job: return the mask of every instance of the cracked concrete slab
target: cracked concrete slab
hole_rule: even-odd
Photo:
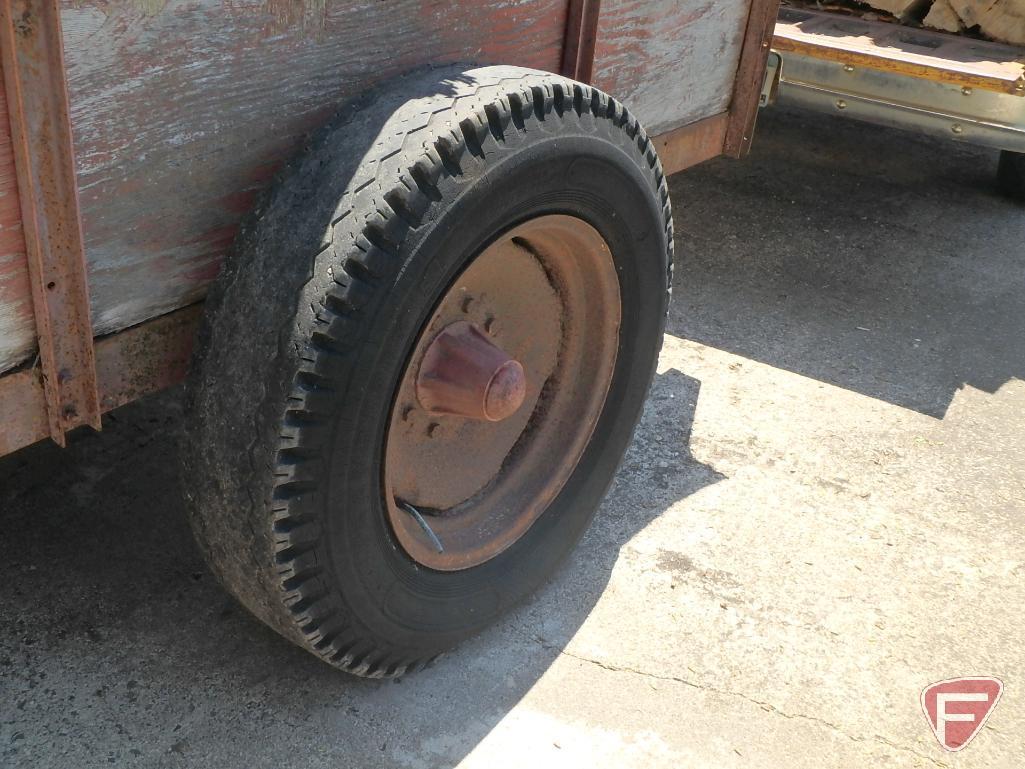
[[[30,767],[505,767],[1020,767],[1025,761],[1025,656],[1021,608],[1025,603],[1025,320],[1024,213],[993,193],[993,154],[817,116],[769,111],[762,116],[754,154],[746,162],[715,161],[672,179],[679,250],[675,294],[658,375],[635,441],[590,532],[556,581],[498,625],[419,675],[384,683],[349,679],[297,650],[248,617],[214,584],[189,539],[174,465],[180,393],[168,393],[116,412],[103,436],[77,435],[67,452],[42,444],[0,460],[0,765]],[[1005,695],[976,742],[957,755],[940,751],[919,708],[921,687],[941,678],[993,674],[1005,681]]]

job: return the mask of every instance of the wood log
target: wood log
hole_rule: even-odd
[[[964,31],[965,27],[960,17],[951,5],[950,0],[936,0],[923,20],[924,26],[938,30],[956,33]]]
[[[1025,44],[1025,0],[949,0],[950,5],[960,18],[966,27],[978,26],[980,32],[991,39],[1012,44]]]
[[[987,6],[992,4],[993,0],[989,0],[985,3],[974,0],[949,0],[950,5],[960,18],[966,27],[972,27],[979,24],[979,14],[984,5]]]
[[[999,41],[1018,44],[1025,44],[1025,0],[1003,0],[995,3],[981,13],[979,25],[983,34]]]
[[[899,19],[915,18],[919,12],[925,10],[929,4],[929,0],[865,0],[866,4],[874,8],[891,14]]]

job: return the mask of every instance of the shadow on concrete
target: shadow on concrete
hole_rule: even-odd
[[[592,528],[554,582],[496,626],[420,674],[391,682],[363,681],[338,672],[277,636],[251,617],[221,590],[201,561],[186,523],[176,455],[181,397],[176,390],[125,407],[107,419],[104,434],[76,433],[68,451],[43,442],[0,460],[0,523],[4,531],[0,562],[0,762],[7,766],[167,766],[452,767],[479,743],[539,679],[586,618],[606,586],[621,547],[672,504],[722,477],[691,458],[688,447],[699,383],[675,370],[658,376],[632,446]]]
[[[670,333],[942,419],[956,391],[966,385],[992,393],[1011,378],[1025,376],[1025,211],[995,192],[997,153],[831,117],[776,109],[762,113],[752,156],[744,161],[716,160],[672,179],[680,259]]]

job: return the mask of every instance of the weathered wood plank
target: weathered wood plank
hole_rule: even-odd
[[[7,369],[28,356],[35,348],[35,324],[24,238],[21,226],[20,203],[9,126],[6,97],[0,76],[0,371]]]
[[[343,103],[375,84],[428,62],[508,63],[554,71],[560,68],[569,0],[483,0],[469,5],[433,0],[126,0],[64,0],[62,16],[94,332],[101,336],[201,300],[242,219],[285,159]],[[602,0],[594,82],[627,102],[653,135],[722,112],[728,107],[750,0]],[[16,243],[0,255],[0,371],[33,354],[31,305]],[[5,204],[2,150],[0,146],[0,209]]]
[[[487,0],[472,6],[425,0],[223,2],[219,0],[141,0],[118,3],[68,1],[63,14],[83,220],[95,332],[102,335],[201,299],[232,240],[238,223],[283,160],[298,150],[303,138],[347,100],[376,83],[423,64],[463,61],[502,62],[553,70],[559,67],[565,22],[565,0]]]
[[[641,120],[649,134],[657,134],[725,111],[729,106],[749,9],[749,0],[603,0],[599,22],[593,82],[604,90],[628,100],[629,107]]]

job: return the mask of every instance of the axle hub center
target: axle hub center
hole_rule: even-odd
[[[415,385],[417,399],[428,413],[454,415],[471,419],[498,422],[512,416],[522,405],[527,393],[527,381],[523,366],[490,340],[485,333],[469,322],[457,321],[444,328],[430,344],[422,360]]]

